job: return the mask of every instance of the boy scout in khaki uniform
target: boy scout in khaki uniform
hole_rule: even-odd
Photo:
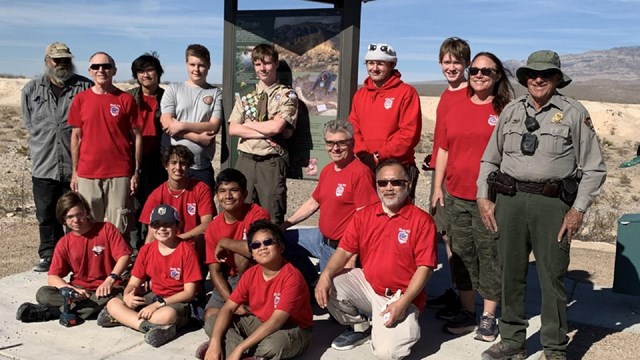
[[[239,156],[235,167],[247,177],[248,202],[255,202],[269,211],[272,221],[278,225],[283,222],[286,211],[286,169],[288,161],[288,154],[284,144],[284,139],[290,137],[296,125],[298,100],[296,94],[291,88],[277,82],[278,53],[273,45],[261,44],[253,48],[252,55],[254,69],[259,80],[253,91],[238,98],[229,119],[229,134],[240,137],[238,148]]]
[[[519,83],[527,87],[529,93],[511,102],[504,110],[482,158],[478,182],[478,203],[485,226],[497,234],[498,252],[502,267],[502,316],[499,323],[501,341],[482,353],[482,360],[513,359],[526,359],[526,328],[525,301],[526,279],[530,250],[534,253],[542,296],[540,337],[546,359],[566,359],[567,338],[566,294],[563,281],[569,262],[570,241],[581,225],[584,213],[601,190],[606,176],[606,169],[596,135],[588,111],[578,102],[555,91],[569,84],[572,80],[560,70],[560,60],[557,53],[545,50],[532,53],[527,60],[527,65],[519,68],[516,73]]]

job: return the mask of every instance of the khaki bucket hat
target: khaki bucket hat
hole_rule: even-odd
[[[556,52],[548,50],[534,51],[528,58],[526,64],[517,69],[516,74],[517,79],[520,84],[526,87],[527,85],[527,74],[529,70],[538,71],[553,69],[559,71],[562,75],[562,79],[556,88],[562,88],[571,83],[572,79],[561,70],[561,64],[559,56]]]

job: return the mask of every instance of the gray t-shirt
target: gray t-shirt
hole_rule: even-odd
[[[222,104],[222,89],[212,86],[206,88],[190,85],[187,82],[171,84],[165,91],[161,103],[161,110],[162,114],[174,114],[176,119],[183,122],[189,122],[193,123],[210,121],[211,117],[216,117],[223,121]],[[186,145],[194,155],[194,164],[191,169],[198,170],[210,168],[215,149],[215,142],[212,142],[209,146],[205,147],[186,139],[179,137],[171,137],[164,133],[162,144],[163,151],[165,151],[169,144],[174,145]]]

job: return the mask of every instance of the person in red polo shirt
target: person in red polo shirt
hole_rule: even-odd
[[[71,309],[84,320],[97,314],[118,291],[120,276],[129,264],[131,250],[115,226],[110,223],[94,221],[87,201],[77,193],[67,192],[58,201],[56,207],[56,215],[59,221],[71,230],[59,240],[55,248],[48,276],[48,286],[41,287],[36,294],[38,304],[24,303],[18,308],[16,319],[25,322],[34,322],[58,319],[64,304],[64,299],[60,293],[61,288],[70,287],[79,293],[81,298],[76,301]],[[71,273],[69,282],[62,279]]]
[[[398,359],[409,356],[412,346],[421,338],[418,317],[426,302],[424,288],[436,265],[436,229],[431,216],[411,203],[409,196],[409,175],[406,167],[391,158],[381,163],[376,170],[376,186],[381,202],[367,206],[355,213],[329,263],[320,276],[315,289],[315,296],[319,306],[327,309],[340,324],[353,326],[333,341],[332,348],[339,350],[348,350],[371,339],[373,353],[377,358]],[[341,271],[346,263],[355,254],[359,255],[362,267]],[[359,314],[371,314],[370,320]]]
[[[247,243],[253,258],[259,264],[248,269],[240,279],[237,286],[218,314],[209,345],[199,347],[195,357],[210,359],[241,359],[247,356],[262,357],[272,359],[288,359],[299,356],[307,349],[312,335],[313,313],[311,308],[309,292],[302,274],[284,258],[284,235],[279,227],[267,220],[258,220],[251,225],[247,234]],[[244,304],[251,309],[252,314],[240,317],[233,315]]]

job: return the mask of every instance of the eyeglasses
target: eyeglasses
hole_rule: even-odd
[[[113,66],[111,63],[102,63],[98,64],[92,64],[88,67],[92,70],[98,70],[101,68],[104,70],[111,70]]]
[[[262,241],[263,242],[257,241],[251,242],[249,245],[252,250],[256,250],[263,246],[267,247],[275,244],[277,242],[272,238],[267,238]]]
[[[333,141],[325,140],[325,144],[327,148],[331,149],[335,147],[336,145],[340,148],[345,148],[350,144],[351,140],[352,139],[345,139],[347,140],[343,140]]]
[[[168,228],[172,227],[174,224],[158,222],[153,222],[155,223],[151,223],[150,225],[153,229]]]
[[[85,217],[86,216],[86,212],[84,211],[82,211],[75,214],[67,214],[65,217],[66,220],[71,220],[75,218],[77,219],[81,219]]]
[[[559,72],[555,69],[548,69],[546,70],[539,71],[533,70],[528,70],[526,74],[527,78],[531,79],[535,79],[539,77],[545,79],[551,78],[552,77]]]
[[[373,51],[377,49],[378,47],[377,44],[369,44],[368,50],[371,51]],[[378,48],[382,51],[382,52],[386,52],[388,50],[388,46],[384,45],[383,45]]]
[[[478,74],[479,72],[484,76],[489,76],[494,72],[498,73],[497,72],[497,70],[492,68],[483,68],[473,67],[469,67],[469,74],[474,76]]]
[[[526,117],[524,123],[525,127],[528,132],[523,134],[521,142],[521,150],[524,155],[530,156],[534,155],[538,145],[538,140],[537,136],[532,133],[540,128],[540,125],[536,118],[529,115],[526,108],[526,106],[523,102],[524,111],[525,109]]]
[[[69,64],[71,63],[71,59],[69,58],[49,58],[56,64]]]
[[[387,187],[390,182],[393,187],[397,187],[404,186],[407,182],[408,184],[408,180],[398,179],[392,179],[388,180],[377,180],[376,182],[377,186],[382,188]]]

